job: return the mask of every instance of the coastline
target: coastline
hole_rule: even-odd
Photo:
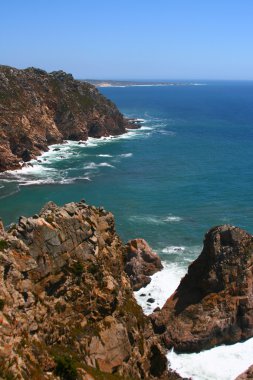
[[[30,158],[28,161],[20,161],[19,164],[20,165],[13,169],[8,169],[1,171],[0,169],[0,176],[4,173],[13,173],[20,172],[20,170],[31,167],[33,167],[34,164],[39,163],[43,156],[55,150],[59,150],[58,148],[68,144],[75,143],[79,145],[83,145],[87,147],[94,141],[109,141],[120,138],[120,137],[125,135],[131,133],[131,131],[138,130],[142,128],[142,124],[144,121],[144,119],[136,118],[130,118],[124,117],[128,124],[123,133],[112,135],[107,135],[96,137],[88,136],[86,140],[78,139],[80,140],[71,140],[65,139],[58,143],[47,144],[47,150],[42,151],[35,156]]]
[[[190,378],[193,380],[233,380],[244,371],[252,364],[253,337],[245,341],[230,345],[220,345],[208,350],[204,350],[198,353],[177,353],[172,349],[167,351],[167,358],[170,364],[170,368],[184,378]],[[174,263],[169,263],[162,261],[164,268],[160,271],[151,276],[151,282],[146,287],[134,292],[135,298],[143,310],[144,314],[150,315],[156,307],[162,307],[171,294],[173,294],[182,279],[187,272],[187,268],[180,268]],[[146,302],[152,297],[156,302],[150,303]],[[212,366],[214,362],[220,364],[216,366]]]

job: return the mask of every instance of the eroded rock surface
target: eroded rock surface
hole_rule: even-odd
[[[243,373],[238,376],[237,376],[235,380],[252,380],[253,378],[253,365],[251,366]]]
[[[241,229],[230,225],[224,225],[210,230],[205,237],[203,250],[199,257],[191,264],[186,275],[173,295],[168,299],[163,308],[152,315],[155,331],[162,334],[163,341],[168,348],[174,346],[177,351],[186,352],[192,352],[210,348],[220,344],[231,344],[248,339],[253,336],[253,236]]]
[[[82,81],[74,80],[73,76],[62,71],[53,72],[49,74],[43,70],[32,68],[20,70],[6,66],[0,66],[0,172],[9,169],[20,168],[20,164],[34,158],[42,152],[47,151],[50,144],[61,143],[64,139],[75,140],[86,140],[89,136],[98,138],[102,136],[119,135],[126,132],[126,128],[135,128],[139,126],[125,119],[114,104],[103,96],[93,85]]]
[[[9,232],[1,231],[0,246],[0,377],[20,379],[57,379],[58,374],[62,379],[112,379],[174,379],[179,377],[167,371],[167,360],[149,321],[135,301],[129,279],[124,270],[124,248],[119,238],[115,232],[113,215],[102,208],[97,209],[80,202],[59,207],[52,203],[48,203],[39,214],[32,217],[21,217],[18,223],[10,228]]]
[[[161,261],[158,255],[155,253],[144,239],[133,239],[127,243],[125,253],[125,270],[129,277],[134,291],[144,287],[149,284],[151,280],[150,276],[163,268]]]

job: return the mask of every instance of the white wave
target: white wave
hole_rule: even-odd
[[[3,199],[11,196],[19,192],[20,190],[19,186],[16,186],[18,187],[14,190],[10,192],[7,193],[9,194],[4,194],[0,196],[0,199]]]
[[[139,129],[143,131],[148,130],[153,130],[153,128],[148,126],[143,126]]]
[[[167,254],[176,254],[184,252],[186,249],[186,247],[182,246],[170,246],[166,247],[162,249],[162,253]]]
[[[167,356],[171,364],[171,368],[179,373],[183,377],[190,377],[194,380],[234,380],[238,375],[246,370],[252,363],[253,341],[253,337],[245,342],[227,346],[219,346],[209,350],[203,351],[199,353],[187,354],[176,354],[173,350],[169,352]]]
[[[108,163],[104,162],[100,163],[97,165],[100,167],[107,167],[114,168],[116,167]]]
[[[48,185],[54,184],[52,185],[59,184],[71,184],[77,182],[75,181],[80,181],[84,180],[91,181],[90,177],[88,176],[84,176],[86,177],[78,177],[57,179],[49,178],[43,179],[39,179],[23,180],[20,184],[20,186]]]
[[[114,168],[116,167],[108,163],[104,162],[100,163],[91,162],[87,164],[84,167],[84,169],[89,170],[93,170],[98,168],[99,167],[107,167]]]
[[[127,153],[123,154],[120,154],[119,157],[128,158],[128,157],[132,157],[134,155],[131,153]]]
[[[151,282],[146,287],[139,290],[135,292],[135,297],[138,303],[143,309],[144,313],[148,315],[153,312],[156,307],[162,307],[168,298],[175,290],[178,286],[181,278],[185,275],[186,269],[176,263],[171,263],[163,262],[164,269],[162,271],[158,272],[151,277]],[[147,300],[151,297],[156,301],[151,304],[147,304]]]
[[[99,154],[96,156],[101,157],[109,157],[107,158],[114,157],[112,155],[108,154]]]
[[[135,121],[140,123],[144,123],[147,122],[147,119],[141,118],[136,118]]]
[[[75,178],[75,181],[83,180],[92,181],[90,177],[88,176],[84,176],[86,177],[79,177]]]
[[[142,223],[155,224],[159,224],[179,222],[183,220],[181,217],[177,216],[170,215],[166,217],[151,215],[134,215],[129,218],[130,221],[140,222]]]
[[[51,175],[58,172],[55,170],[57,169],[44,166],[37,164],[32,164],[32,166],[25,166],[20,169],[7,171],[7,173],[11,176],[13,180],[21,180],[28,176],[33,175],[40,177]]]
[[[171,131],[167,130],[159,130],[159,133],[163,135],[174,136],[176,135],[176,132]]]
[[[181,217],[177,216],[170,215],[172,216],[168,216],[163,220],[166,222],[179,222],[183,220]]]
[[[164,223],[163,220],[156,216],[146,216],[134,215],[130,217],[129,216],[129,220],[133,222],[145,223],[150,224],[162,224]]]

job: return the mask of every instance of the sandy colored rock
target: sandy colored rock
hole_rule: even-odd
[[[151,280],[150,276],[163,268],[161,261],[158,255],[155,253],[144,239],[133,239],[126,244],[125,251],[125,270],[129,277],[134,291],[144,287],[149,284]]]
[[[64,378],[84,379],[88,380],[100,378],[101,374],[113,380],[140,379],[175,379],[177,375],[168,372],[165,353],[153,331],[150,321],[143,313],[135,301],[129,279],[124,270],[124,247],[115,231],[113,215],[104,210],[89,206],[83,202],[71,203],[60,208],[50,201],[37,216],[31,217],[23,217],[5,234],[0,247],[0,369],[2,378],[13,376],[18,379],[58,379],[56,371],[73,371],[71,376],[67,373]],[[106,244],[100,245],[100,239],[106,235]]]

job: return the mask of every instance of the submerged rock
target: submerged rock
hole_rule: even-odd
[[[138,290],[143,287],[147,286],[151,282],[150,276],[163,268],[161,261],[159,257],[150,247],[147,242],[143,239],[133,239],[126,244],[125,251],[125,270],[128,275],[130,279],[133,290]]]
[[[230,225],[226,225],[213,228],[205,235],[204,246],[201,254],[190,266],[186,275],[175,292],[167,301],[162,309],[152,315],[152,319],[155,331],[162,334],[165,345],[169,348],[174,346],[177,351],[184,352],[192,352],[210,348],[220,344],[231,344],[248,339],[253,336],[253,275],[252,269],[253,263],[253,236],[241,229]]]
[[[0,358],[1,378],[34,379],[59,379],[81,379],[173,379],[180,378],[175,374],[168,372],[166,356],[155,335],[149,320],[135,301],[129,279],[124,271],[124,247],[115,231],[113,215],[102,208],[98,209],[82,203],[70,203],[60,208],[51,201],[41,209],[41,213],[32,217],[21,217],[16,225],[12,225],[11,230],[7,233],[2,229],[0,243],[0,319],[1,323],[0,336]]]

